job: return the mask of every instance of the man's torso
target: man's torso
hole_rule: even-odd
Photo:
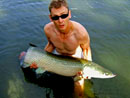
[[[72,29],[69,33],[65,34],[61,33],[60,32],[56,30],[55,25],[52,23],[49,24],[51,29],[49,29],[49,32],[51,32],[51,34],[49,34],[49,41],[53,44],[56,49],[57,52],[64,55],[71,55],[75,54],[75,52],[77,48],[80,44],[80,40],[79,39],[81,35],[81,32],[79,32],[78,24],[76,22],[72,21],[71,21],[73,25],[73,31]]]

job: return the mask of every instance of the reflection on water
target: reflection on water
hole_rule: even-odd
[[[90,80],[85,80],[84,87],[85,85],[84,95],[85,97],[92,98],[98,98],[94,91],[93,86],[93,82]]]
[[[130,74],[129,68],[130,62],[129,60],[130,56],[130,24],[130,1],[128,0],[81,0],[83,1],[77,0],[69,0],[70,9],[72,10],[72,20],[78,21],[86,27],[90,35],[91,41],[91,45],[93,57],[93,61],[104,66],[106,68],[112,71],[117,74],[117,77],[110,79],[92,79],[90,83],[86,80],[85,92],[86,96],[91,96],[90,98],[98,97],[99,98],[130,98],[130,79],[128,75]],[[47,40],[44,34],[43,29],[44,25],[49,22],[48,13],[49,15],[48,6],[50,0],[1,0],[0,3],[0,67],[1,65],[0,74],[0,98],[45,98],[48,96],[51,98],[53,98],[53,93],[48,91],[45,87],[41,87],[25,81],[23,74],[19,66],[18,56],[20,52],[26,50],[28,47],[28,43],[32,42],[43,48],[47,44]],[[60,94],[57,91],[56,95]],[[47,94],[52,93],[49,95]]]
[[[16,75],[13,75],[12,80],[11,78],[8,82],[9,85],[8,90],[8,94],[9,98],[22,98],[22,96],[24,92],[23,84],[21,80],[16,77]]]
[[[74,83],[72,77],[67,77],[58,75],[53,73],[47,72],[42,73],[38,74],[36,71],[36,69],[31,68],[27,67],[26,68],[22,68],[22,69],[24,73],[25,78],[27,81],[28,82],[33,83],[41,87],[46,87],[46,98],[50,98],[52,95],[53,93],[53,97],[56,98],[73,98],[73,96],[75,95],[73,89],[74,91]],[[84,93],[85,98],[98,98],[95,94],[93,88],[93,84],[91,80],[85,80],[84,85],[85,86]],[[78,96],[75,96],[74,98],[78,98]]]

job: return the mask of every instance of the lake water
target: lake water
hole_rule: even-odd
[[[116,78],[108,79],[92,79],[93,84],[89,83],[86,87],[87,88],[89,84],[94,93],[90,95],[95,94],[99,98],[130,98],[130,57],[130,1],[128,0],[68,0],[69,5],[72,12],[72,20],[79,22],[86,28],[89,33],[91,40],[91,44],[93,59],[93,61],[99,64],[117,74]],[[50,0],[0,0],[0,68],[0,98],[47,98],[46,93],[46,88],[38,86],[34,84],[26,82],[22,71],[19,65],[18,57],[20,52],[27,49],[29,47],[28,43],[32,43],[36,44],[42,48],[46,45],[47,41],[43,29],[44,25],[50,21],[48,15],[49,14],[48,7]],[[89,87],[87,93],[90,89]],[[95,97],[90,97],[93,98]]]

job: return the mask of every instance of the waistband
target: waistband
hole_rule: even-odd
[[[83,58],[83,53],[81,47],[80,49],[80,45],[76,50],[75,54],[72,55],[72,57],[79,58]],[[56,51],[56,48],[55,50],[54,48],[53,53],[57,55],[62,55]]]

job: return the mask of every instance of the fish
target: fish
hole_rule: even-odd
[[[23,57],[22,55],[21,64],[24,67],[28,67],[33,65],[34,66],[38,66],[35,68],[40,68],[42,73],[44,73],[46,71],[54,73],[59,75],[66,76],[73,76],[71,77],[78,75],[82,76],[82,78],[86,79],[97,78],[101,78],[103,79],[108,78],[112,78],[116,76],[116,75],[112,73],[112,72],[107,69],[106,69],[100,65],[88,60],[80,58],[76,58],[68,56],[57,55],[52,53],[49,53],[38,47],[32,47],[32,46],[28,48],[26,53]]]

